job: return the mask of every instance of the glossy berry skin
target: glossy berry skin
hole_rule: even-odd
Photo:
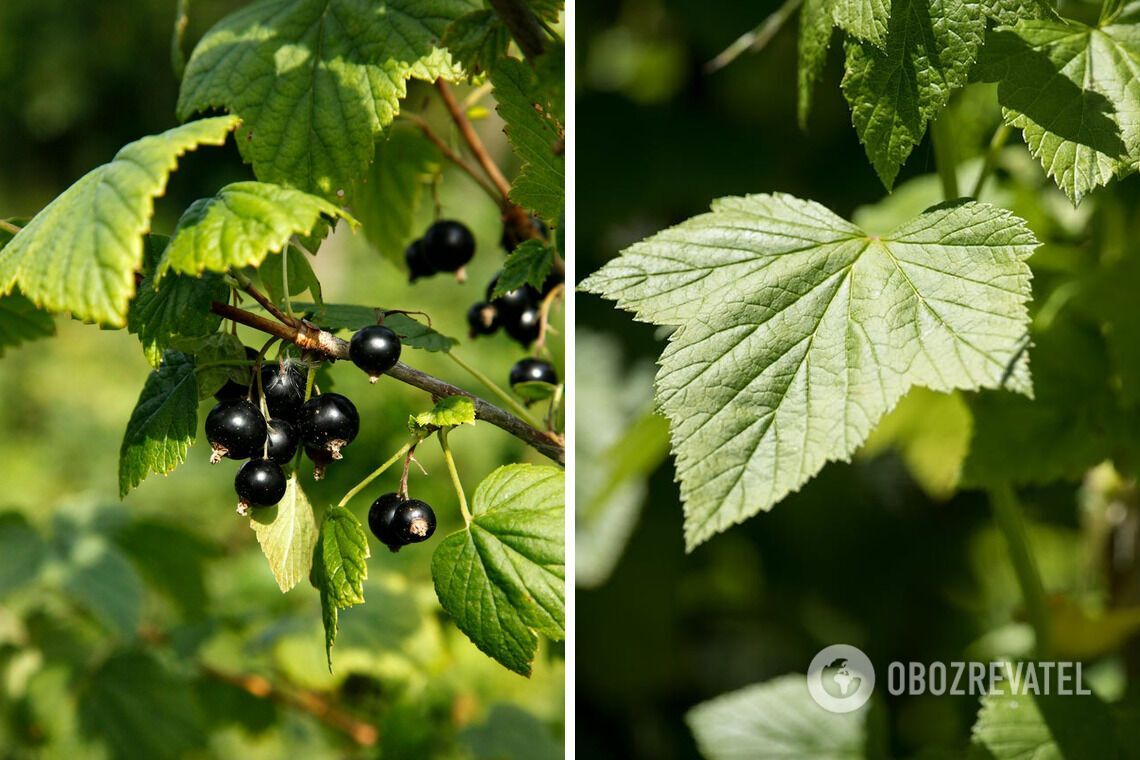
[[[473,338],[479,335],[489,335],[497,332],[500,326],[496,308],[488,302],[477,302],[471,306],[467,313],[467,321],[469,328],[469,335]]]
[[[399,360],[401,352],[401,342],[396,333],[385,325],[375,325],[362,328],[353,335],[350,342],[349,355],[354,364],[368,374],[374,382],[382,374],[393,367]]]
[[[545,278],[541,291],[541,295],[544,299],[556,286],[564,284],[565,276],[564,271],[557,272],[553,271]]]
[[[239,469],[235,478],[235,490],[240,499],[239,512],[248,507],[265,507],[277,504],[286,492],[286,478],[280,466],[266,459],[251,459]]]
[[[414,282],[418,279],[436,274],[438,272],[426,255],[422,239],[413,242],[405,249],[405,262],[409,270],[409,282]]]
[[[517,315],[512,319],[504,323],[504,328],[509,336],[524,346],[530,346],[537,338],[540,331],[541,316],[537,308],[528,308]]]
[[[433,510],[427,503],[414,499],[409,499],[399,504],[395,509],[388,527],[388,531],[395,541],[388,546],[395,551],[398,546],[426,541],[433,534],[436,527],[436,518]]]
[[[292,362],[287,362],[283,365],[275,362],[261,366],[261,383],[264,390],[266,403],[270,417],[294,422],[304,401],[307,380],[307,373],[302,365]]]
[[[558,377],[556,371],[549,362],[539,359],[528,357],[520,360],[514,364],[510,371],[509,382],[512,387],[518,384],[528,382],[541,382],[553,385],[558,385]]]
[[[342,395],[334,393],[326,393],[309,400],[302,408],[298,420],[299,431],[306,447],[326,451],[335,459],[342,459],[341,450],[354,440],[359,430],[359,416],[355,407],[349,399]]]
[[[243,399],[231,399],[218,403],[208,414],[205,425],[206,434],[213,450],[210,463],[217,463],[223,457],[234,459],[244,459],[259,453],[265,442],[267,433],[266,422],[260,411],[250,401]]]
[[[284,420],[276,419],[270,419],[267,424],[268,436],[267,459],[280,465],[288,463],[294,456],[301,441],[294,425]]]
[[[514,318],[528,309],[536,308],[540,300],[540,294],[533,287],[528,284],[514,290],[510,291],[496,299],[492,299],[492,295],[498,282],[499,275],[496,275],[488,285],[485,298],[495,306],[500,320],[505,327]]]
[[[397,493],[391,492],[382,495],[373,502],[368,514],[368,526],[377,539],[386,545],[400,545],[391,530],[392,519],[397,509],[404,501]]]
[[[441,220],[432,224],[425,233],[422,239],[423,255],[434,269],[439,272],[455,272],[469,262],[473,257],[476,245],[475,240],[470,230],[461,222],[450,220]]]
[[[244,384],[227,379],[225,384],[214,395],[216,400],[221,401],[230,399],[247,398],[250,389],[249,386],[252,379],[252,367],[246,369],[244,373],[246,380]],[[259,355],[257,350],[247,346],[245,349],[246,358],[251,362],[255,362]]]

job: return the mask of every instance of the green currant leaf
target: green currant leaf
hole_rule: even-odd
[[[466,396],[449,396],[442,399],[430,410],[409,417],[409,430],[414,433],[420,432],[427,433],[439,428],[453,427],[465,424],[476,425],[475,408],[474,400]]]
[[[528,283],[540,291],[552,268],[554,260],[554,250],[536,238],[523,242],[508,256],[496,283],[492,298],[497,298]]]
[[[888,21],[891,15],[891,3],[887,0],[836,0],[833,9],[834,22],[852,37],[868,42],[880,48],[884,47],[888,31]],[[907,9],[903,8],[899,11],[905,13]]]
[[[48,556],[47,545],[40,533],[31,525],[23,514],[18,512],[1,512],[0,517],[0,555],[6,559],[0,566],[0,599],[32,583],[38,578]]]
[[[46,312],[38,310],[32,302],[17,291],[8,294],[0,297],[0,357],[4,357],[4,348],[13,347],[44,337],[49,337],[55,334],[54,318]]]
[[[127,641],[134,640],[141,619],[145,587],[141,577],[124,553],[106,537],[89,531],[64,539],[65,547],[62,559],[60,585],[70,598],[83,607],[108,630]]]
[[[539,76],[529,65],[516,59],[503,59],[497,66],[491,77],[499,112],[506,124],[506,133],[523,165],[511,189],[510,196],[512,201],[534,212],[549,222],[557,221],[562,214],[564,202],[564,178],[563,129],[558,117],[560,106],[555,97],[541,85]]]
[[[196,200],[183,214],[156,271],[160,278],[171,270],[196,277],[206,271],[225,272],[231,269],[259,265],[271,253],[280,254],[293,235],[308,235],[323,217],[343,218],[355,224],[355,220],[343,210],[320,198],[291,188],[259,182],[239,182],[226,185],[214,197]]]
[[[438,546],[432,559],[432,575],[441,605],[454,618],[458,627],[483,651],[514,672],[529,676],[537,645],[536,632],[560,641],[565,635],[564,588],[564,487],[562,470],[551,467],[516,464],[497,468],[476,488],[472,508],[473,519],[466,529],[451,535]]]
[[[1008,124],[1022,129],[1025,140],[1048,174],[1076,205],[1091,190],[1134,171],[1140,158],[1140,100],[1140,27],[1134,24],[1118,24],[1095,28],[1067,20],[1022,21],[1012,28],[991,33],[975,76],[984,81],[999,82],[998,95]]]
[[[251,366],[243,344],[237,336],[227,333],[218,333],[205,337],[178,337],[173,340],[171,348],[194,357],[198,381],[198,392],[200,400],[210,398],[229,380],[244,385],[248,384],[251,378]],[[236,362],[243,362],[239,366]]]
[[[873,43],[850,40],[846,43],[846,69],[842,89],[852,111],[852,121],[869,159],[885,186],[890,189],[901,166],[923,136],[927,125],[945,106],[952,92],[966,84],[986,30],[986,14],[978,0],[895,0],[892,6],[885,44],[882,50]]]
[[[440,156],[438,149],[417,130],[408,126],[394,125],[376,145],[376,158],[363,180],[357,183],[353,194],[354,206],[366,237],[386,259],[403,269],[405,248],[412,238],[416,215],[422,201],[425,182],[439,170]]]
[[[312,506],[300,485],[297,474],[293,473],[288,482],[285,495],[277,505],[270,507],[258,507],[252,511],[250,522],[276,581],[282,592],[288,592],[301,580],[309,576],[318,539],[318,530]]]
[[[815,85],[822,74],[826,61],[834,26],[833,11],[835,0],[804,0],[801,11],[798,41],[797,88],[797,117],[801,129],[805,129],[810,113]]]
[[[370,554],[367,537],[362,526],[353,513],[341,506],[332,506],[325,514],[314,556],[314,572],[324,581],[322,588],[337,607],[342,608],[364,603],[363,584],[367,576],[367,560]]]
[[[509,31],[494,12],[485,8],[469,13],[457,19],[446,30],[442,42],[457,62],[461,64],[467,73],[473,77],[490,71],[495,63],[506,56],[512,39]]]
[[[193,359],[187,355],[168,350],[165,355],[162,364],[149,375],[128,423],[120,451],[119,481],[120,495],[124,496],[150,473],[167,474],[185,461],[187,451],[195,439],[197,428],[198,389]]]
[[[1020,21],[1025,20],[1058,19],[1059,17],[1055,9],[1047,0],[989,0],[986,10],[988,15],[999,26],[1013,26]],[[987,45],[992,38],[987,36]]]
[[[125,326],[129,302],[135,293],[135,276],[143,262],[143,236],[150,228],[154,198],[163,194],[168,177],[181,155],[201,145],[221,145],[239,122],[234,116],[222,116],[191,122],[157,135],[145,137],[122,148],[112,161],[86,174],[33,218],[0,252],[0,293],[10,293],[16,284],[35,304],[52,311],[70,311],[75,317],[116,327]]]
[[[322,623],[325,633],[326,657],[329,673],[333,673],[332,658],[332,650],[339,631],[339,610],[337,606],[332,600],[325,586],[327,582],[322,574],[314,566],[314,573],[311,579],[314,585],[318,587],[322,614]]]
[[[146,239],[144,275],[138,287],[138,292],[129,309],[127,317],[127,331],[138,335],[146,356],[154,367],[161,363],[163,351],[171,346],[178,337],[203,337],[217,332],[222,318],[212,313],[210,308],[213,301],[226,301],[230,290],[219,275],[209,274],[199,278],[182,275],[168,276],[157,282],[153,273],[170,239],[159,235],[148,235]]]
[[[996,760],[1014,760],[1018,758],[1118,757],[1123,755],[1115,739],[1117,733],[1110,713],[1106,705],[1094,696],[1018,696],[1003,694],[984,696],[972,733],[973,748]]]
[[[845,714],[831,713],[818,706],[809,693],[804,675],[790,674],[728,693],[698,705],[687,713],[686,721],[693,733],[702,756],[711,760],[764,757],[780,757],[822,760],[862,760],[880,755],[867,751],[867,707]]]
[[[322,307],[309,303],[294,303],[294,311],[311,314],[311,321],[328,330],[355,330],[378,323],[378,318],[384,311],[364,306],[341,304],[326,304]],[[455,339],[441,334],[432,328],[404,314],[391,313],[383,318],[383,323],[396,332],[404,346],[431,351],[448,351],[459,342]]]
[[[676,327],[662,356],[657,381],[657,399],[669,421],[686,516],[688,548],[772,505],[815,475],[827,461],[847,460],[882,416],[915,384],[942,391],[1004,386],[1027,392],[1032,385],[1019,347],[1027,329],[1030,274],[1025,261],[1038,244],[1024,222],[1006,211],[971,201],[936,206],[886,236],[872,236],[816,204],[780,194],[718,199],[711,211],[632,246],[583,283],[584,289],[609,297],[644,321]]]
[[[433,82],[436,78],[459,79],[461,70],[440,47],[440,37],[450,22],[479,7],[473,0],[389,0],[383,3],[363,3],[356,0],[259,0],[227,16],[205,35],[194,50],[183,78],[178,104],[180,118],[215,107],[226,108],[244,119],[237,144],[261,181],[285,184],[334,200],[363,175],[373,158],[376,137],[397,115],[409,77]]]

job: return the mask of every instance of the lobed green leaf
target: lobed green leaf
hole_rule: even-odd
[[[541,291],[543,285],[553,266],[555,251],[536,238],[522,242],[507,258],[497,280],[492,297],[497,298],[528,284]]]
[[[512,186],[510,195],[512,201],[534,212],[549,222],[557,221],[562,214],[564,203],[564,175],[563,130],[557,116],[560,107],[557,96],[544,89],[540,78],[530,66],[516,59],[504,59],[497,66],[491,77],[498,106],[497,111],[506,123],[505,131],[523,165]]]
[[[289,479],[285,495],[277,505],[270,507],[259,507],[253,510],[250,522],[276,581],[282,592],[288,592],[301,580],[309,576],[318,539],[318,530],[312,506],[301,487],[296,472]]]
[[[168,474],[185,460],[187,451],[195,439],[197,426],[198,389],[194,363],[191,357],[174,351],[167,351],[160,366],[151,373],[146,382],[126,428],[120,451],[119,478],[120,496],[124,496],[151,473]]]

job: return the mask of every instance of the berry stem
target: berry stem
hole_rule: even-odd
[[[786,0],[781,7],[772,13],[758,26],[741,36],[704,66],[706,73],[715,73],[729,64],[745,52],[759,52],[772,40],[787,21],[802,4],[804,0]]]
[[[440,428],[437,434],[448,470],[459,502],[459,506],[467,527],[472,521],[472,516],[469,510],[465,495],[447,439],[449,428]]]
[[[977,199],[981,193],[989,176],[992,172],[1003,149],[1011,133],[1010,127],[1003,122],[994,132],[984,158],[982,167],[970,196]]]
[[[378,477],[395,464],[407,454],[413,450],[415,443],[407,442],[386,461],[347,492],[343,498],[339,502],[338,506],[343,507]]]
[[[247,293],[267,311],[283,324],[294,327],[297,323],[296,319],[284,313],[266,296],[258,291],[253,285],[249,278],[237,270],[232,270],[231,274],[241,287]]]
[[[455,151],[438,135],[431,128],[428,122],[422,117],[416,114],[408,113],[401,113],[399,117],[416,125],[427,139],[434,144],[444,157],[470,176],[491,199],[501,206],[506,202],[504,197],[478,170],[459,154]]]
[[[490,155],[468,118],[463,108],[456,99],[449,86],[443,79],[437,79],[435,85],[442,99],[466,144],[500,194],[505,208],[514,205],[509,199],[510,184]]]
[[[483,373],[457,356],[452,350],[446,354],[457,364],[485,386],[524,420],[533,427],[539,427],[539,423],[530,415],[529,411],[509,394]]]
[[[417,444],[412,444],[404,458],[404,464],[402,470],[398,493],[405,500],[409,498],[408,485],[408,478],[411,464],[414,458],[415,449]]]
[[[281,254],[282,274],[282,290],[285,307],[285,311],[290,320],[295,320],[295,315],[292,308],[288,274],[288,245],[287,243]]]
[[[21,231],[22,228],[5,220],[0,219],[0,230],[5,231],[14,235]]]
[[[539,333],[534,345],[534,352],[537,357],[545,345],[545,340],[549,327],[549,311],[554,301],[564,293],[564,285],[560,284],[551,289],[541,303],[539,311],[540,317]]]
[[[385,373],[396,380],[424,391],[437,398],[461,395],[471,398],[475,402],[476,417],[509,433],[558,464],[565,464],[565,447],[561,437],[543,430],[469,392],[400,362]],[[216,300],[210,308],[213,312],[225,318],[292,343],[303,349],[331,359],[347,359],[349,355],[349,343],[301,319],[299,327],[287,326]]]

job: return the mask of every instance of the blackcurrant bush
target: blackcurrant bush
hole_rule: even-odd
[[[500,327],[496,308],[488,302],[479,302],[472,305],[467,313],[467,320],[469,327],[469,335],[473,338],[479,335],[489,335],[495,333]]]
[[[267,458],[275,463],[283,465],[289,462],[296,453],[300,439],[295,427],[287,421],[273,418],[267,422],[268,435]]]
[[[325,393],[306,402],[300,412],[298,423],[301,436],[308,448],[327,451],[333,459],[340,459],[342,449],[354,440],[359,430],[359,416],[355,407],[349,399],[342,395],[334,393]]]
[[[401,352],[400,339],[394,331],[383,325],[374,325],[362,328],[353,335],[350,342],[349,353],[352,362],[369,375],[372,382],[376,382],[379,376],[394,366],[398,362]]]
[[[247,399],[231,399],[218,403],[208,414],[205,425],[206,434],[212,448],[211,463],[217,463],[224,457],[235,459],[245,459],[258,453],[264,445],[267,433],[266,422],[260,411]]]
[[[475,240],[470,230],[461,222],[450,220],[440,220],[432,224],[425,233],[422,239],[423,255],[436,272],[455,272],[471,260],[475,251]]]
[[[319,481],[323,479],[327,471],[327,466],[332,460],[331,454],[326,450],[322,448],[314,448],[305,444],[304,451],[306,456],[313,462],[314,466],[313,475],[315,480]]]
[[[553,385],[558,385],[558,377],[556,371],[549,362],[539,359],[528,357],[520,360],[514,364],[510,371],[509,382],[512,387],[521,383],[530,382],[541,382]]]
[[[487,286],[486,295],[486,300],[490,302],[495,306],[500,320],[504,325],[508,324],[511,318],[520,314],[526,310],[536,308],[540,299],[539,293],[530,284],[525,284],[521,287],[506,293],[498,298],[493,299],[492,297],[500,275],[497,274]]]
[[[416,240],[407,247],[405,251],[405,262],[409,270],[409,282],[415,282],[417,279],[433,275],[437,271],[426,256],[422,240]]]
[[[433,534],[436,527],[436,517],[431,507],[425,502],[414,499],[408,499],[397,505],[387,529],[395,540],[395,544],[389,544],[389,548],[394,551],[401,545],[423,542]]]
[[[261,382],[270,417],[292,422],[297,419],[297,415],[304,401],[307,382],[307,372],[303,365],[295,362],[287,361],[283,363],[272,362],[261,367]]]
[[[232,379],[227,379],[225,383],[214,395],[215,399],[219,401],[231,399],[248,398],[253,372],[252,367],[243,368],[244,382],[236,382]],[[250,347],[245,347],[245,353],[248,360],[255,362],[259,355],[258,351]]]
[[[504,328],[509,336],[524,346],[529,346],[536,340],[540,331],[541,317],[538,308],[527,308],[504,323]]]
[[[242,465],[235,477],[235,490],[240,499],[238,509],[240,514],[247,514],[250,507],[265,507],[277,504],[286,492],[286,479],[280,465],[266,459],[252,459]]]
[[[370,529],[377,539],[386,545],[399,544],[391,529],[392,519],[398,507],[403,503],[404,499],[394,492],[390,492],[381,496],[374,501],[368,513],[368,523]]]

